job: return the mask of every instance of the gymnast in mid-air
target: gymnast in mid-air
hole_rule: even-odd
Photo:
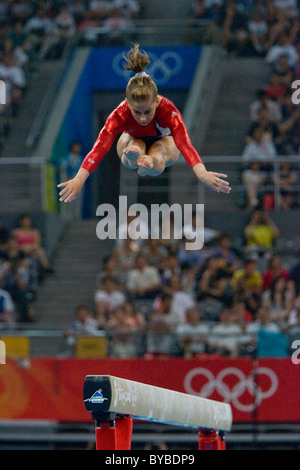
[[[59,193],[60,201],[70,202],[77,197],[88,177],[108,152],[117,136],[121,133],[117,145],[117,152],[124,166],[137,172],[141,176],[157,176],[176,161],[181,153],[194,172],[197,178],[206,186],[217,192],[229,193],[231,188],[225,179],[227,175],[206,170],[204,163],[191,142],[181,114],[170,100],[158,94],[157,88],[153,80],[145,71],[150,61],[146,52],[140,50],[139,45],[135,44],[125,57],[125,69],[135,72],[135,74],[129,81],[126,88],[126,97],[108,117],[91,150],[85,157],[78,172],[74,178],[59,184],[58,187],[63,188]]]

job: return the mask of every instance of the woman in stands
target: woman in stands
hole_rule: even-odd
[[[227,178],[225,174],[207,171],[199,155],[191,143],[184,123],[181,114],[171,101],[158,94],[156,85],[151,78],[144,70],[150,62],[148,55],[139,49],[139,45],[134,45],[125,58],[126,62],[125,69],[134,71],[135,75],[129,80],[126,90],[126,98],[108,117],[91,151],[86,155],[76,176],[67,182],[62,182],[57,186],[63,188],[60,193],[60,201],[69,202],[76,198],[86,180],[103,158],[120,132],[122,132],[117,144],[117,152],[124,166],[130,169],[137,169],[139,176],[157,176],[176,161],[181,153],[194,172],[197,178],[205,185],[218,192],[230,193],[229,183],[222,178]]]

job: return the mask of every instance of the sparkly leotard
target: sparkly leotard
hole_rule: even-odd
[[[139,125],[133,116],[126,100],[120,103],[118,107],[108,116],[104,126],[101,130],[93,147],[83,160],[81,167],[92,173],[111,147],[115,139],[120,132],[125,132],[134,138],[146,139],[153,137],[157,138],[172,135],[176,146],[190,166],[192,167],[197,163],[203,163],[201,158],[191,143],[187,130],[180,112],[170,100],[164,97],[159,97],[161,98],[155,114],[151,122],[146,126]]]

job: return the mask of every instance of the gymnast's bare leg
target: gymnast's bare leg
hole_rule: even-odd
[[[151,145],[146,155],[146,147],[145,142],[141,139],[134,139],[124,132],[120,138],[117,145],[117,152],[124,166],[131,169],[138,169],[138,174],[141,176],[157,176],[163,172],[166,167],[172,165],[178,158],[180,153],[175,144],[172,136],[167,136],[161,138]]]

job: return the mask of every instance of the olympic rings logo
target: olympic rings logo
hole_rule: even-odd
[[[164,85],[168,82],[171,77],[179,73],[182,69],[183,65],[183,61],[180,55],[173,51],[164,52],[159,58],[153,51],[148,53],[150,61],[147,71],[152,78],[159,86]],[[117,75],[121,76],[127,81],[131,78],[132,72],[125,70],[123,66],[124,60],[122,53],[118,53],[114,58],[112,62],[112,66],[114,71]]]
[[[226,403],[231,403],[237,410],[244,412],[250,412],[260,405],[263,400],[269,398],[274,395],[278,387],[278,378],[274,371],[266,367],[259,367],[251,374],[247,377],[240,369],[233,367],[229,367],[222,370],[216,376],[208,369],[199,367],[189,371],[185,377],[184,382],[184,387],[187,393],[205,398],[210,397],[216,390]],[[192,383],[193,379],[200,376],[203,376],[208,380],[197,393],[193,388]],[[240,399],[246,391],[253,397],[252,403],[247,404],[242,403]],[[229,376],[234,376],[238,381],[232,388],[223,380]],[[261,385],[261,376],[267,376],[270,385],[264,391]]]

